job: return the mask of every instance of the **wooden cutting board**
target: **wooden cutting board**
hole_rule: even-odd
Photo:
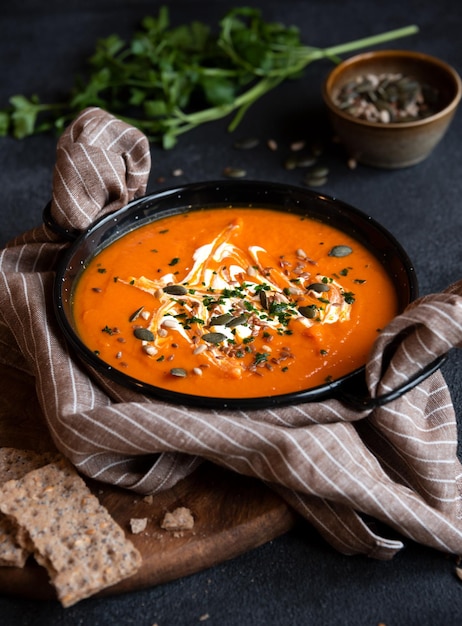
[[[88,480],[88,485],[142,554],[143,563],[136,575],[98,594],[107,595],[136,590],[166,582],[207,568],[250,550],[288,531],[295,523],[296,517],[283,500],[257,480],[238,475],[205,462],[196,471],[173,488],[155,496],[150,501],[130,492]],[[43,451],[54,449],[36,398],[32,378],[0,365],[1,388],[9,391],[0,393],[0,446],[15,447]],[[37,599],[50,599],[56,597],[45,570],[30,559],[24,568],[0,567],[0,593],[10,594]],[[194,528],[188,531],[174,532],[163,530],[160,525],[166,513],[180,506],[189,508],[194,518]],[[146,530],[138,535],[130,532],[130,518],[149,518]]]

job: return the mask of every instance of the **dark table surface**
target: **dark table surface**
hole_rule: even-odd
[[[175,626],[204,623],[224,626],[234,624],[411,626],[445,626],[462,623],[462,583],[454,574],[454,558],[406,541],[406,548],[389,562],[340,555],[323,542],[312,528],[301,525],[281,537],[232,560],[174,582],[120,596],[101,599],[91,598],[65,610],[56,602],[0,596],[0,623],[7,625],[62,626],[92,625]],[[321,98],[320,85],[332,65],[325,60],[309,67],[301,79],[284,84],[253,107],[233,137],[227,133],[225,120],[213,123],[183,136],[175,149],[167,152],[153,145],[149,192],[175,184],[222,178],[225,166],[245,167],[249,178],[303,185],[303,172],[282,167],[292,141],[323,142],[325,149],[320,161],[331,170],[327,182],[319,191],[344,199],[378,220],[399,239],[414,262],[422,294],[438,291],[462,277],[462,110],[457,113],[449,133],[426,161],[412,168],[387,171],[360,166],[351,171],[342,152],[331,142]],[[78,0],[40,2],[29,0],[18,3],[3,3],[0,12],[0,108],[14,93],[38,93],[54,100],[69,89],[98,38],[117,32],[128,38],[144,15],[157,12],[160,1]],[[265,18],[299,26],[305,44],[324,47],[416,23],[420,33],[390,46],[417,50],[438,56],[462,71],[462,8],[453,0],[389,0],[385,3],[337,0],[261,0],[248,5],[263,7]],[[50,196],[56,137],[45,135],[21,141],[0,138],[0,177],[2,192],[0,211],[0,244],[41,222],[41,212]],[[171,19],[176,24],[197,18],[214,24],[233,4],[227,1],[169,0]],[[443,370],[462,424],[462,354],[453,351]],[[244,153],[233,149],[235,138],[257,136],[263,141],[257,149]],[[278,142],[279,150],[271,153],[264,144],[270,137]],[[183,170],[182,176],[173,176],[176,169]]]

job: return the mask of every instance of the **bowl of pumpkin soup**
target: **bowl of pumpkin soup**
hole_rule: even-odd
[[[255,408],[318,400],[352,388],[364,377],[365,362],[380,331],[418,295],[415,271],[404,249],[388,231],[368,215],[342,201],[304,188],[253,181],[215,181],[181,186],[145,196],[97,222],[70,245],[57,270],[54,297],[58,324],[76,354],[109,380],[163,400],[204,407]]]

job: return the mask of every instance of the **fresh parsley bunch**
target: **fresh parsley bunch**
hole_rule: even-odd
[[[302,45],[298,28],[264,21],[259,10],[247,7],[233,9],[220,21],[218,34],[214,35],[207,25],[198,21],[172,28],[167,7],[162,7],[156,17],[148,16],[142,20],[141,28],[128,43],[115,34],[97,42],[94,53],[88,61],[88,74],[84,77],[79,77],[65,102],[44,104],[38,96],[15,95],[10,98],[8,107],[0,110],[0,136],[10,134],[19,139],[55,129],[59,132],[83,109],[89,106],[101,107],[140,129],[153,141],[160,141],[166,150],[176,144],[178,136],[203,123],[223,118],[235,112],[228,130],[234,130],[251,105],[286,79],[299,77],[309,63],[324,57],[338,63],[338,55],[417,32],[417,27],[412,26],[326,49],[315,48]]]

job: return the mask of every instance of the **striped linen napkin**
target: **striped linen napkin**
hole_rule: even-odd
[[[0,362],[35,376],[37,395],[54,442],[84,475],[147,495],[167,489],[194,470],[203,458],[239,473],[260,479],[273,488],[340,552],[389,559],[403,547],[404,537],[448,553],[462,554],[461,486],[462,472],[458,459],[456,418],[448,389],[439,369],[401,397],[377,408],[353,408],[338,399],[253,411],[201,409],[175,405],[120,387],[83,365],[69,351],[53,316],[52,289],[55,264],[67,244],[45,224],[14,239],[0,253]],[[150,168],[149,144],[142,133],[98,108],[84,110],[58,141],[51,210],[54,220],[64,229],[81,230],[102,215],[116,209],[145,192]],[[373,398],[386,393],[452,347],[462,346],[462,281],[441,293],[425,296],[414,302],[380,334],[366,368],[368,390]],[[389,364],[383,358],[384,351],[399,338],[400,342]],[[376,520],[396,532],[375,531]]]

